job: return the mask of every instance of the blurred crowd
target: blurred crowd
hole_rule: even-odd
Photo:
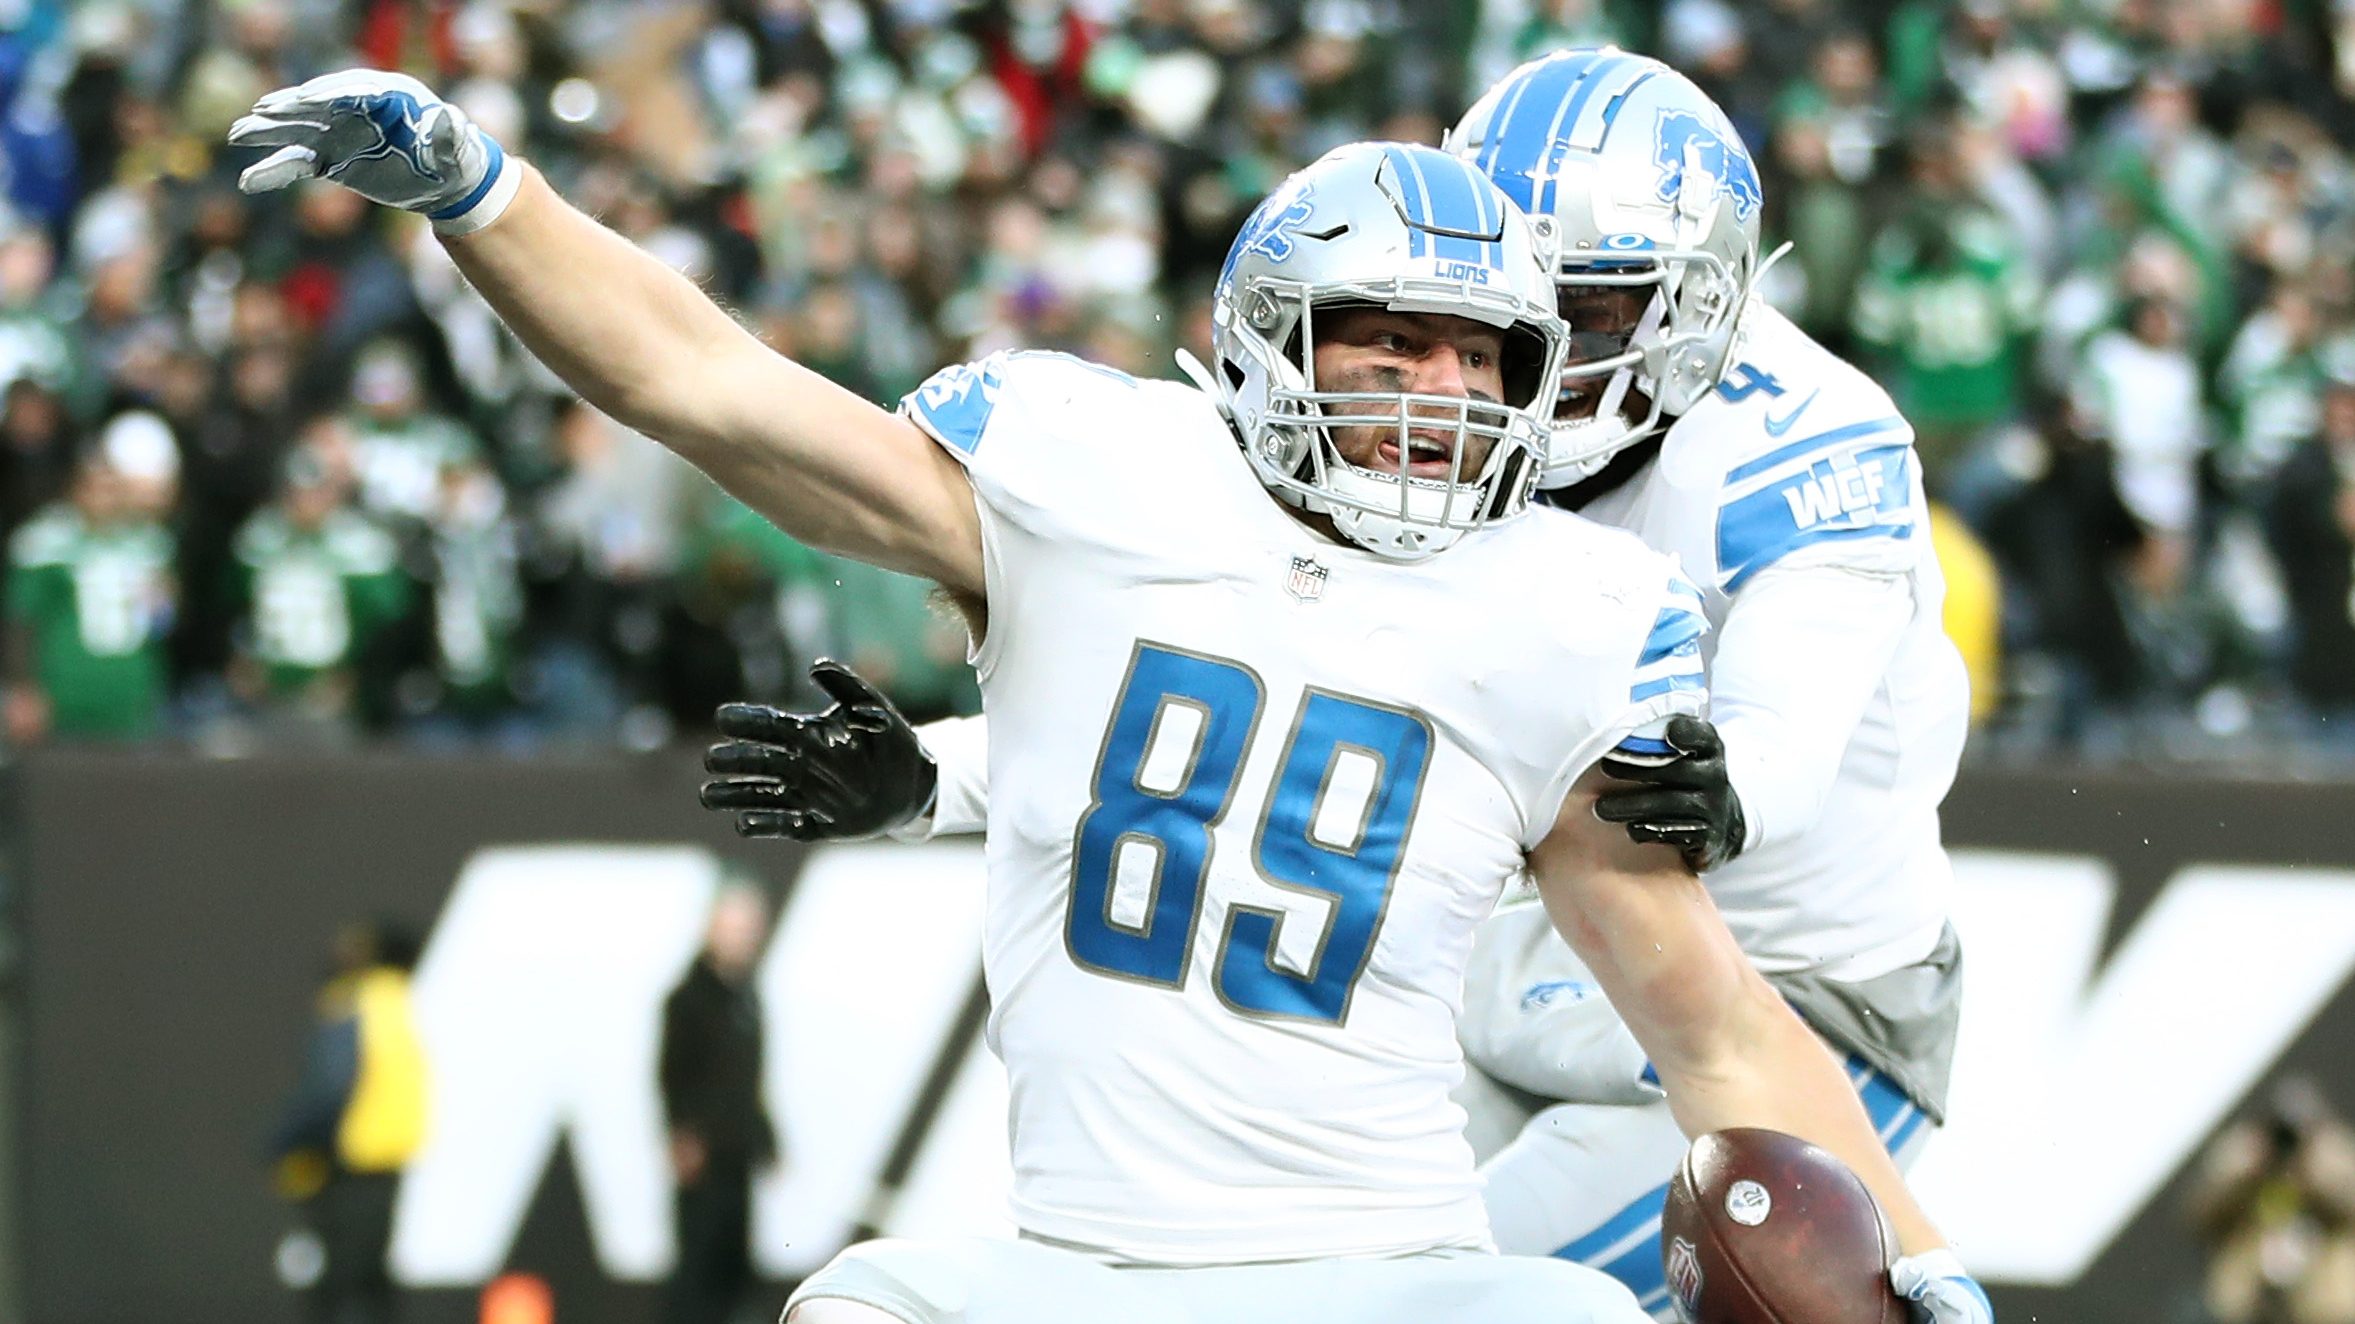
[[[0,0],[0,534],[6,542],[5,738],[167,738],[220,750],[371,739],[516,748],[576,740],[657,746],[730,697],[802,698],[799,662],[829,652],[869,672],[919,719],[973,707],[961,632],[916,583],[799,548],[650,444],[569,397],[470,296],[423,225],[325,185],[245,199],[221,133],[263,91],[354,62],[409,71],[441,90],[610,225],[700,281],[770,343],[886,405],[939,365],[1010,346],[1059,347],[1150,376],[1207,338],[1207,291],[1241,214],[1283,174],[1340,141],[1375,136],[1435,142],[1463,104],[1524,57],[1566,45],[1615,42],[1674,62],[1726,105],[1766,173],[1772,300],[1888,385],[1918,429],[1926,480],[1987,581],[1983,752],[2149,759],[2355,758],[2355,2],[2311,0],[453,0]]]

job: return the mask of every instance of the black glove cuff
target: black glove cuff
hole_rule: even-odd
[[[937,807],[939,783],[937,763],[927,751],[919,755],[918,784],[921,788],[920,803],[905,821],[910,822],[931,817]]]

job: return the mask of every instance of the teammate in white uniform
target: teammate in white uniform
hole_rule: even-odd
[[[1939,620],[1943,590],[1909,428],[1883,390],[1755,297],[1759,177],[1732,125],[1690,82],[1657,61],[1603,48],[1562,52],[1516,69],[1465,113],[1448,144],[1548,223],[1573,350],[1542,479],[1550,502],[1631,531],[1678,559],[1703,589],[1713,713],[1744,826],[1740,853],[1707,876],[1711,894],[1746,953],[1844,1055],[1882,1140],[1908,1162],[1942,1115],[1959,993],[1959,953],[1946,922],[1951,876],[1937,821],[1967,730],[1967,678]],[[1491,1076],[1556,1103],[1485,1164],[1490,1212],[1504,1249],[1561,1256],[1607,1268],[1659,1314],[1669,1307],[1656,1238],[1665,1177],[1684,1145],[1638,1050],[1571,952],[1524,913],[1506,912],[1482,934],[1463,1029],[1468,1055]],[[1708,215],[1678,205],[1684,181],[1696,171],[1720,178],[1731,206]]]
[[[1545,222],[1562,257],[1556,269],[1574,350],[1547,456],[1546,497],[1676,555],[1703,587],[1714,714],[1740,812],[1741,853],[1708,876],[1710,891],[1744,950],[1842,1053],[1883,1142],[1908,1162],[1941,1118],[1959,985],[1936,810],[1953,777],[1966,725],[1966,679],[1938,621],[1942,590],[1909,430],[1882,389],[1749,294],[1757,273],[1758,177],[1735,131],[1705,95],[1662,63],[1612,50],[1578,50],[1535,61],[1505,78],[1465,115],[1450,144]],[[1486,1163],[1488,1209],[1503,1250],[1576,1259],[1620,1276],[1655,1313],[1669,1310],[1657,1233],[1666,1176],[1685,1145],[1644,1053],[1538,906],[1508,908],[1482,930],[1470,975],[1462,1033],[1469,1058],[1493,1078],[1551,1104],[1535,1114],[1504,1090],[1469,1090],[1483,1130],[1521,1133]],[[922,740],[939,765],[930,811],[907,835],[977,828],[988,797],[982,720],[927,726]],[[916,804],[889,792],[830,812],[875,814],[852,830],[893,829]],[[746,826],[796,836],[840,835],[844,824],[806,821],[806,808]],[[775,719],[747,710],[734,717],[748,735],[775,730]],[[1711,179],[1715,205],[1689,206],[1688,180]],[[848,704],[860,699],[855,682],[833,686]]]

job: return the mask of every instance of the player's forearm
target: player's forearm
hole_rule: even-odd
[[[1763,979],[1746,968],[1733,1002],[1718,1008],[1710,1018],[1727,1030],[1707,1055],[1672,1070],[1655,1062],[1679,1127],[1690,1137],[1733,1127],[1762,1127],[1797,1136],[1832,1152],[1858,1174],[1889,1217],[1901,1252],[1910,1255],[1943,1247],[1946,1241],[1913,1197],[1835,1056]]]
[[[444,241],[458,267],[527,347],[591,404],[674,450],[735,496],[802,542],[938,582],[969,596],[981,592],[978,526],[961,472],[912,426],[761,344],[684,277],[570,205],[529,165],[516,197],[500,220],[477,233]]]
[[[1822,568],[1764,576],[1736,599],[1722,628],[1710,669],[1711,717],[1726,745],[1728,774],[1743,807],[1748,851],[1804,833],[1820,816],[1848,744],[1886,674],[1914,610],[1910,585],[1902,578]]]
[[[1540,896],[1555,928],[1589,968],[1664,1079],[1714,1067],[1725,1027],[1711,1018],[1741,1001],[1743,980],[1757,980],[1718,917],[1705,889],[1669,846],[1632,844],[1615,826],[1592,820],[1593,785],[1591,777],[1574,790],[1562,809],[1555,832],[1530,857]]]
[[[495,224],[472,234],[443,241],[462,273],[531,352],[588,402],[626,424],[673,445],[689,444],[715,427],[714,400],[703,388],[707,367],[757,343],[686,278],[569,204],[530,165],[518,163],[525,175],[513,202]]]
[[[1906,1254],[1937,1248],[1944,1243],[1907,1191],[1837,1060],[1744,958],[1701,884],[1666,846],[1634,846],[1607,825],[1591,823],[1591,784],[1572,794],[1551,837],[1531,856],[1541,895],[1557,929],[1590,969],[1649,1057],[1681,1127],[1691,1136],[1734,1127],[1763,1127],[1799,1136],[1834,1153],[1856,1171],[1888,1212]]]

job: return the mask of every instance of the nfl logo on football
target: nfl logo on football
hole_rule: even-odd
[[[1295,555],[1291,558],[1285,586],[1288,594],[1298,601],[1305,603],[1317,601],[1321,598],[1329,573],[1328,568],[1311,557]]]
[[[1702,1285],[1702,1273],[1693,1243],[1679,1236],[1672,1241],[1667,1254],[1665,1266],[1668,1280],[1681,1319],[1689,1322],[1695,1319]]]

